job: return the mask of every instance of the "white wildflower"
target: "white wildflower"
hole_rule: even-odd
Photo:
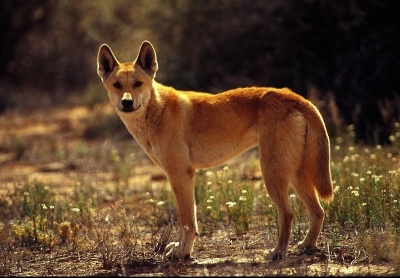
[[[205,175],[208,177],[213,175],[213,172],[209,170],[207,171],[206,171]]]

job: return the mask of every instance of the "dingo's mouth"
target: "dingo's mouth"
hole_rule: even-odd
[[[133,107],[135,106],[130,106],[128,107],[124,106],[121,104],[122,105],[117,105],[117,108],[122,112],[126,113],[133,112],[137,110],[142,106],[140,105],[136,108]]]

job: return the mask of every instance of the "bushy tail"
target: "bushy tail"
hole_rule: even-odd
[[[321,199],[328,201],[333,200],[333,190],[330,167],[330,144],[329,139],[323,119],[317,108],[312,103],[307,101],[306,103],[303,103],[299,109],[303,114],[307,121],[308,125],[308,129],[305,148],[305,154],[303,167],[304,175],[306,178],[308,183],[312,183]]]

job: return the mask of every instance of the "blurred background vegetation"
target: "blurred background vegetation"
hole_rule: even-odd
[[[322,109],[331,135],[338,135],[347,125],[354,124],[357,138],[365,143],[386,143],[395,121],[399,121],[400,99],[400,0],[255,0],[251,1],[237,0],[206,1],[200,0],[83,0],[79,1],[65,0],[0,0],[0,112],[20,104],[23,94],[35,93],[62,100],[66,96],[80,97],[91,92],[97,101],[104,101],[106,94],[96,74],[97,51],[102,43],[109,44],[120,61],[134,60],[142,40],[150,40],[156,48],[159,62],[157,81],[180,89],[216,92],[241,86],[262,86],[289,87],[300,94],[310,98]]]

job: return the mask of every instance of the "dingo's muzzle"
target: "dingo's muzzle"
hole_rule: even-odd
[[[124,93],[119,106],[118,108],[123,112],[131,112],[137,110],[140,106],[141,105],[137,105],[136,109],[134,106],[134,102],[132,97],[130,93],[126,92]]]

